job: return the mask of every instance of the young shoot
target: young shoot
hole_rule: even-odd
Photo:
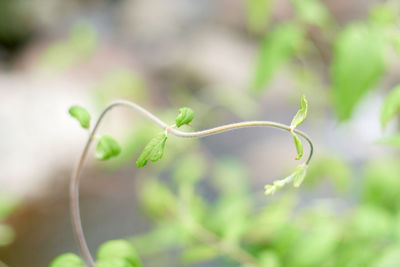
[[[90,124],[91,117],[88,111],[82,107],[78,106],[74,106],[69,109],[70,115],[76,119],[84,129],[89,129],[89,136],[71,180],[70,187],[70,195],[71,213],[73,221],[74,233],[79,243],[80,249],[84,263],[88,266],[112,266],[106,264],[117,263],[121,266],[128,266],[137,267],[142,265],[134,249],[122,241],[108,241],[111,243],[106,243],[99,249],[98,258],[96,264],[88,248],[82,228],[79,210],[79,187],[83,165],[85,159],[92,143],[95,139],[97,143],[95,151],[95,157],[99,160],[107,160],[119,155],[121,151],[121,147],[115,139],[109,135],[97,136],[96,132],[104,117],[110,110],[116,107],[127,107],[138,112],[160,127],[162,131],[152,138],[144,148],[136,163],[138,168],[145,167],[149,160],[153,162],[160,160],[164,153],[165,145],[168,139],[168,134],[186,138],[198,138],[233,130],[250,127],[270,127],[282,129],[290,133],[293,137],[297,154],[296,160],[300,160],[303,155],[303,145],[300,137],[304,138],[308,143],[310,147],[308,158],[305,162],[297,166],[293,172],[287,177],[283,179],[274,181],[272,185],[265,185],[265,195],[273,194],[278,190],[290,183],[295,187],[299,187],[303,181],[306,175],[308,165],[313,155],[313,145],[309,137],[303,132],[296,128],[303,123],[307,116],[308,104],[304,94],[301,98],[300,109],[294,117],[290,125],[282,124],[270,121],[249,121],[234,123],[200,131],[186,132],[179,130],[180,126],[189,124],[194,118],[194,114],[193,110],[187,107],[180,108],[174,124],[168,125],[156,116],[144,108],[132,102],[121,100],[113,102],[103,110],[92,129],[90,129]],[[71,254],[65,254],[56,259],[51,267],[68,266],[74,267],[82,266],[80,258]],[[120,249],[122,246],[123,252],[114,253],[113,251]]]

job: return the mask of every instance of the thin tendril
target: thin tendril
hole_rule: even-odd
[[[81,221],[79,205],[79,187],[83,166],[91,144],[98,128],[105,115],[113,108],[119,106],[125,106],[139,112],[161,128],[167,132],[179,137],[190,138],[198,138],[220,133],[241,128],[256,127],[272,127],[281,129],[290,132],[291,130],[290,126],[270,121],[251,121],[235,123],[195,132],[183,132],[177,129],[170,127],[152,113],[135,103],[123,100],[120,100],[113,102],[104,109],[97,120],[91,132],[83,150],[78,163],[72,176],[70,186],[70,209],[75,237],[77,239],[83,259],[88,266],[93,267],[95,263],[87,244],[83,230]],[[306,161],[307,165],[310,161],[313,154],[313,145],[310,138],[303,132],[296,129],[293,129],[295,133],[301,136],[309,143],[310,149],[309,155]]]

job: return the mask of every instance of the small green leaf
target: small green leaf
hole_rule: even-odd
[[[95,157],[99,160],[106,160],[112,157],[114,157],[118,155],[121,151],[121,147],[120,146],[116,140],[110,136],[105,135],[100,138],[96,147],[95,153]]]
[[[179,109],[179,114],[176,118],[176,125],[178,128],[182,126],[183,125],[188,124],[192,121],[194,117],[194,113],[193,110],[187,107],[184,107]]]
[[[399,85],[393,89],[386,98],[382,107],[381,114],[381,121],[382,127],[385,127],[390,120],[400,111],[400,85]]]
[[[136,163],[137,167],[139,168],[144,167],[147,163],[149,159],[153,162],[154,162],[158,160],[163,156],[164,150],[165,145],[167,138],[166,134],[164,132],[157,135],[147,144],[142,153],[139,157]]]
[[[77,119],[80,124],[83,128],[87,129],[90,127],[90,123],[91,117],[88,111],[84,108],[80,106],[76,105],[70,107],[69,112],[70,115],[76,119]]]
[[[303,182],[307,172],[307,165],[303,164],[297,166],[293,173],[293,186],[295,187],[299,187],[302,183]]]
[[[99,263],[103,261],[102,266],[108,266],[112,267],[117,266],[126,267],[124,266],[141,267],[142,265],[139,256],[132,244],[127,241],[123,240],[111,240],[102,244],[99,248],[97,252],[97,256]],[[109,265],[113,261],[120,265]],[[123,264],[124,260],[127,264]]]
[[[334,104],[339,121],[348,120],[351,116],[356,105],[368,91],[374,87],[381,78],[385,68],[384,55],[384,46],[383,35],[381,31],[366,26],[362,24],[351,24],[340,34],[335,45],[333,56],[331,76],[332,74],[333,94]]]
[[[293,129],[297,127],[303,123],[307,116],[308,108],[308,102],[305,97],[305,95],[302,95],[301,99],[300,108],[292,120],[291,124],[291,128]]]
[[[293,136],[294,141],[297,153],[297,155],[296,160],[302,159],[301,158],[303,155],[303,146],[300,138],[293,132],[291,132]]]
[[[84,267],[84,264],[82,260],[76,255],[72,253],[65,253],[67,254],[63,254],[57,257],[51,262],[50,267]]]

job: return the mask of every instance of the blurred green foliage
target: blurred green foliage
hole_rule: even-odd
[[[42,56],[42,64],[50,69],[57,71],[64,71],[89,58],[93,55],[97,46],[97,31],[90,25],[83,22],[79,22],[72,26],[68,37],[64,40],[55,42],[49,46]]]
[[[181,263],[188,264],[215,262],[218,266],[305,267],[351,267],[356,266],[395,267],[400,265],[400,161],[394,157],[370,159],[360,166],[355,166],[341,157],[333,155],[320,155],[312,162],[304,179],[305,187],[298,190],[286,190],[267,198],[253,190],[248,169],[236,158],[225,156],[214,158],[198,147],[196,141],[175,140],[171,136],[171,148],[163,161],[140,173],[143,178],[139,187],[141,209],[154,226],[150,231],[133,236],[129,240],[146,263],[161,258],[166,254],[179,252]],[[247,0],[246,7],[248,29],[261,40],[249,88],[260,95],[266,90],[276,74],[284,65],[290,63],[290,69],[301,91],[319,89],[331,102],[323,102],[322,108],[333,108],[339,122],[351,120],[353,113],[368,92],[376,90],[386,73],[389,52],[400,52],[400,35],[398,28],[399,17],[390,1],[379,4],[371,9],[365,20],[353,21],[339,28],[323,1],[313,0],[292,0],[293,17],[283,22],[273,21],[274,0]],[[93,90],[99,105],[103,106],[116,96],[143,102],[149,101],[145,84],[138,74],[124,69],[110,72]],[[124,151],[114,162],[117,166],[130,163],[155,130],[139,120],[123,142]],[[223,106],[238,117],[247,117],[254,103],[246,93],[244,97],[215,92],[216,98],[223,99]],[[381,122],[384,126],[394,120],[399,112],[398,85],[388,93],[382,107]],[[204,116],[208,121],[216,118],[207,114],[200,114],[204,104],[192,98],[190,92],[184,91],[179,95],[186,106],[196,106],[196,118]],[[320,186],[329,190],[330,197],[312,200],[302,197]],[[317,47],[311,35],[315,30],[325,33],[327,47]],[[380,142],[400,147],[400,134],[383,138]],[[161,116],[173,121],[175,111],[160,108]],[[82,41],[82,47],[92,47],[93,34],[88,34],[87,41]],[[74,49],[75,45],[64,44],[61,50],[88,51],[92,49]],[[164,150],[165,140],[162,136],[160,148]],[[317,70],[309,65],[327,66]],[[161,180],[155,173],[171,178]],[[60,65],[71,62],[71,58]]]

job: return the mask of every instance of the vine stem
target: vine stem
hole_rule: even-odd
[[[257,127],[272,127],[281,129],[289,132],[292,130],[290,126],[270,121],[251,121],[235,123],[225,125],[205,130],[192,132],[183,132],[177,129],[170,127],[156,116],[144,108],[135,103],[123,100],[117,100],[108,105],[101,113],[89,135],[89,137],[82,152],[79,160],[73,173],[70,184],[70,209],[74,233],[79,245],[82,256],[84,261],[87,266],[93,267],[95,263],[87,244],[83,230],[81,220],[79,204],[79,186],[84,163],[95,135],[105,115],[113,108],[119,106],[124,106],[132,109],[140,113],[154,123],[167,132],[179,137],[188,138],[198,138],[220,133],[240,128]],[[313,145],[310,138],[304,132],[294,129],[294,132],[305,139],[309,143],[310,149],[309,155],[306,161],[307,165],[310,161],[313,154]]]

